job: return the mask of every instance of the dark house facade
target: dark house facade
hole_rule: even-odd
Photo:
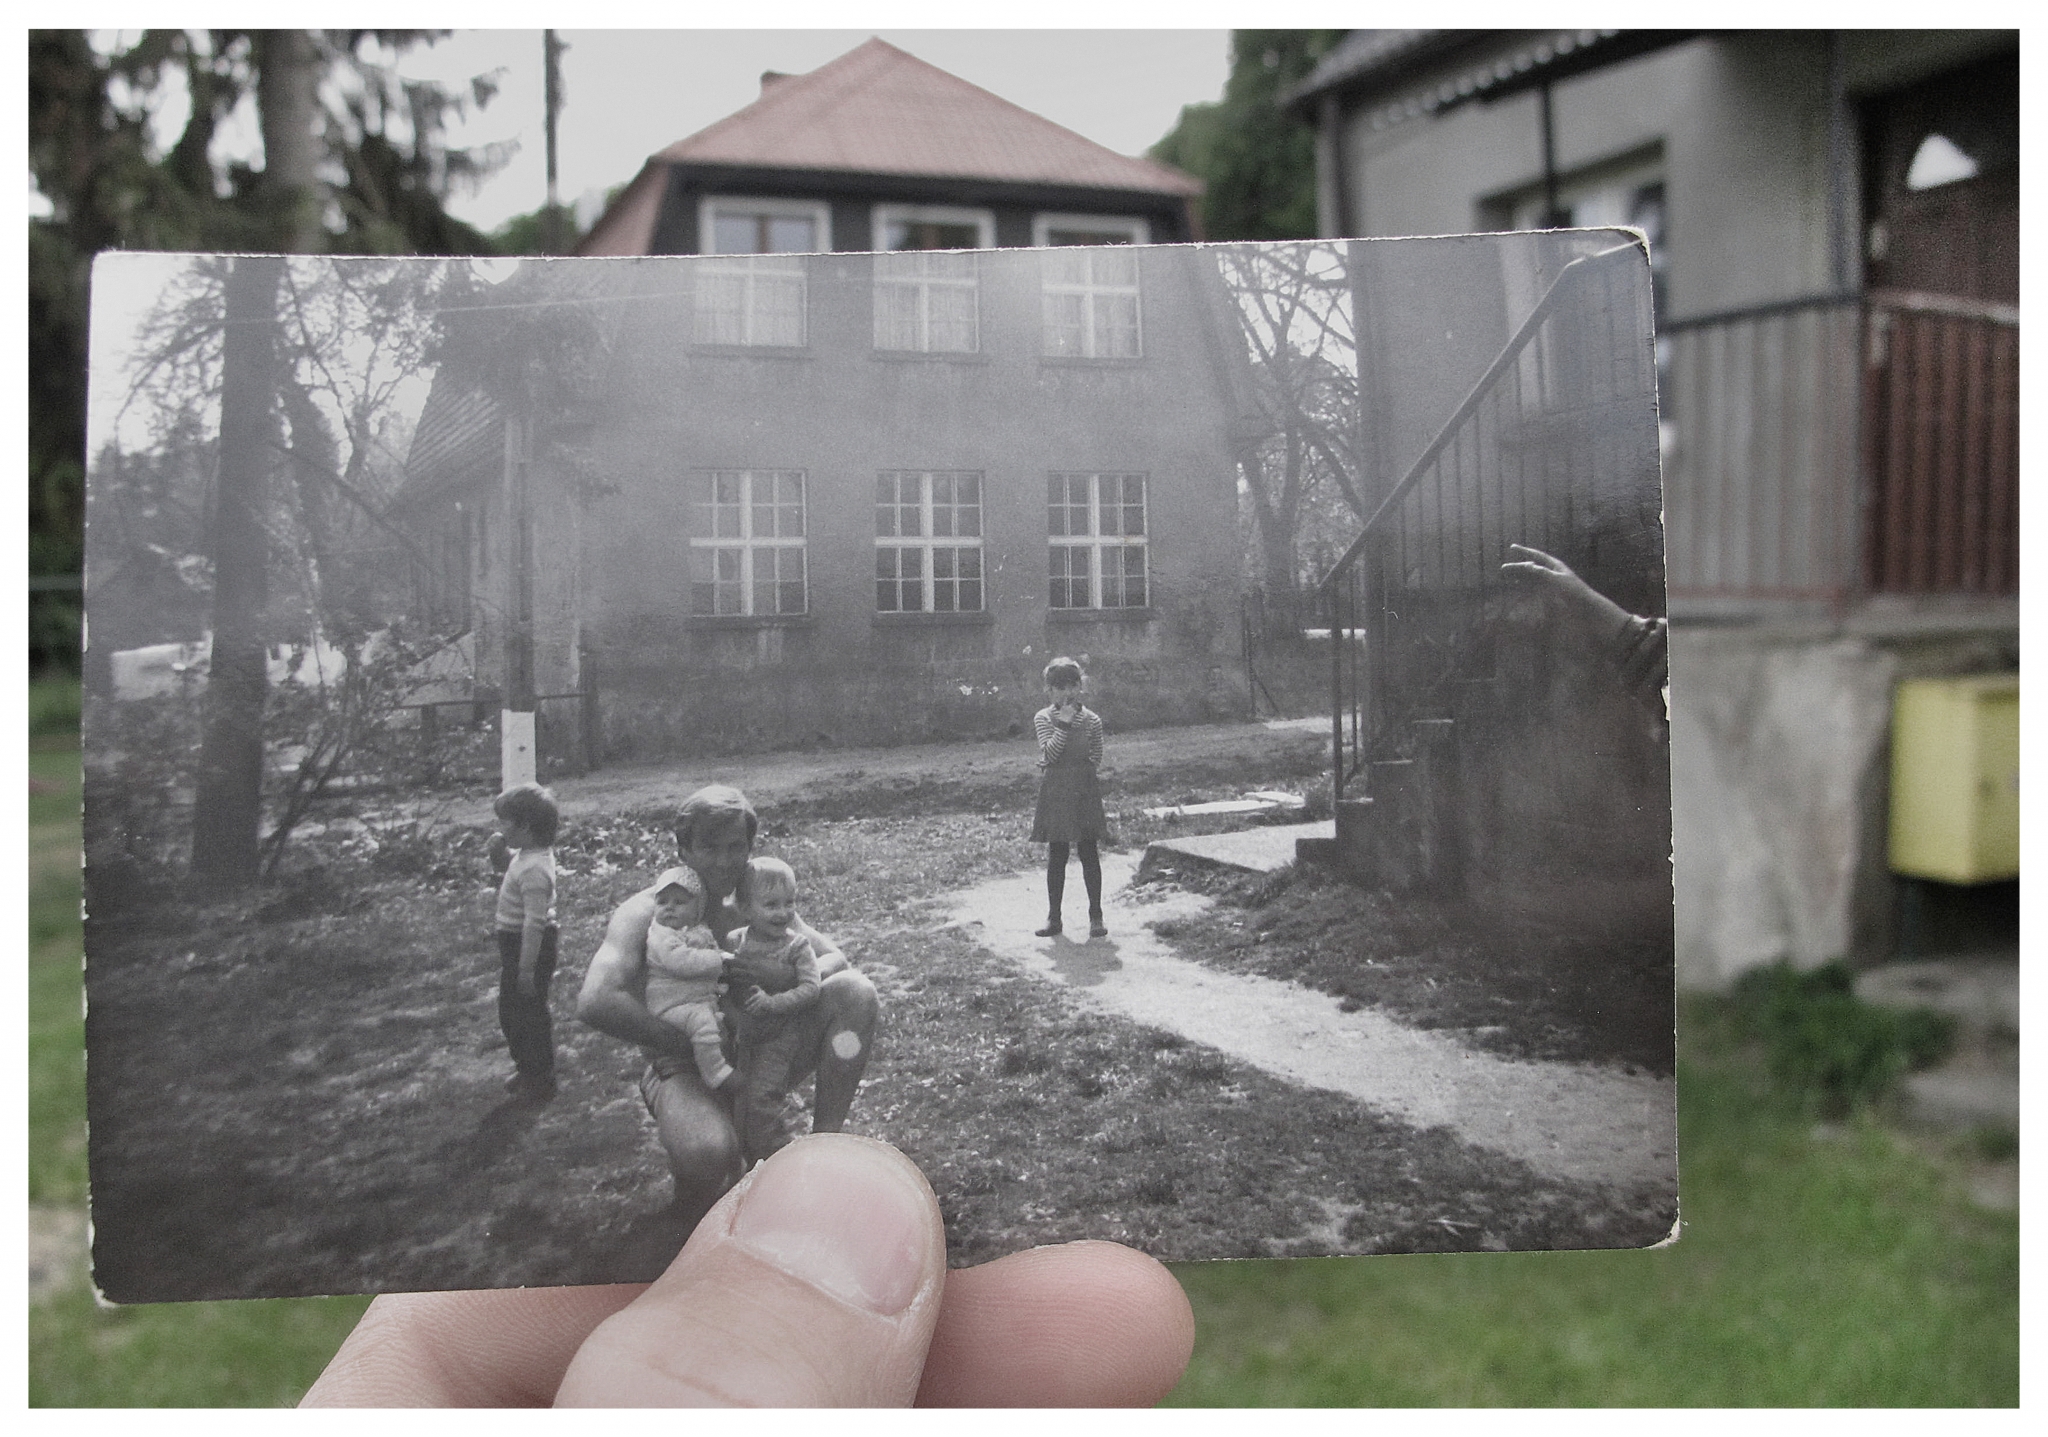
[[[1120,155],[874,38],[816,71],[796,76],[766,74],[757,102],[654,155],[578,246],[578,254],[607,255],[943,249],[1114,243],[1167,243],[1201,239],[1193,206],[1201,182],[1154,161]]]

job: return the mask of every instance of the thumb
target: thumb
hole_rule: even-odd
[[[761,1164],[705,1216],[669,1270],[633,1302],[598,1326],[577,1352],[557,1391],[556,1406],[909,1406],[916,1392],[945,1285],[945,1239],[937,1202],[919,1171],[895,1149],[871,1140],[827,1133],[802,1139]]]

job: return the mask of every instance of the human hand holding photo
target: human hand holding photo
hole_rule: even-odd
[[[1133,1406],[1154,1404],[1172,1390],[1191,1353],[1194,1321],[1185,1294],[1160,1262],[1114,1243],[1082,1242],[1034,1249],[949,1274],[939,1207],[921,1173],[895,1149],[869,1139],[827,1133],[798,1140],[757,1167],[706,1215],[669,1269],[651,1285],[379,1296],[305,1399],[306,1406]]]

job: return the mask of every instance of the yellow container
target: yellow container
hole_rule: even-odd
[[[1891,869],[1902,875],[1965,884],[2017,877],[2019,870],[2019,682],[2017,673],[1903,681],[1896,691],[1894,708],[1889,849]]]

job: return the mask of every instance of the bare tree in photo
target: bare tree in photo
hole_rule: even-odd
[[[1304,581],[1301,542],[1366,513],[1358,479],[1357,390],[1349,279],[1343,246],[1322,243],[1218,250],[1219,267],[1253,364],[1255,398],[1271,432],[1241,455],[1243,478],[1253,511],[1260,578],[1269,591],[1293,591]]]
[[[174,277],[140,331],[133,380],[122,407],[148,419],[151,441],[143,452],[124,456],[117,441],[99,461],[121,522],[118,552],[159,559],[211,589],[211,653],[191,822],[193,878],[211,886],[233,887],[274,871],[293,831],[350,766],[369,759],[425,678],[419,666],[445,644],[412,615],[408,578],[419,557],[415,542],[383,513],[402,482],[408,390],[415,402],[434,366],[449,267],[442,263],[271,259],[195,260]],[[173,460],[217,426],[218,469],[198,480]],[[185,490],[170,505],[132,495],[116,475]],[[207,515],[203,553],[187,554],[194,512]]]

